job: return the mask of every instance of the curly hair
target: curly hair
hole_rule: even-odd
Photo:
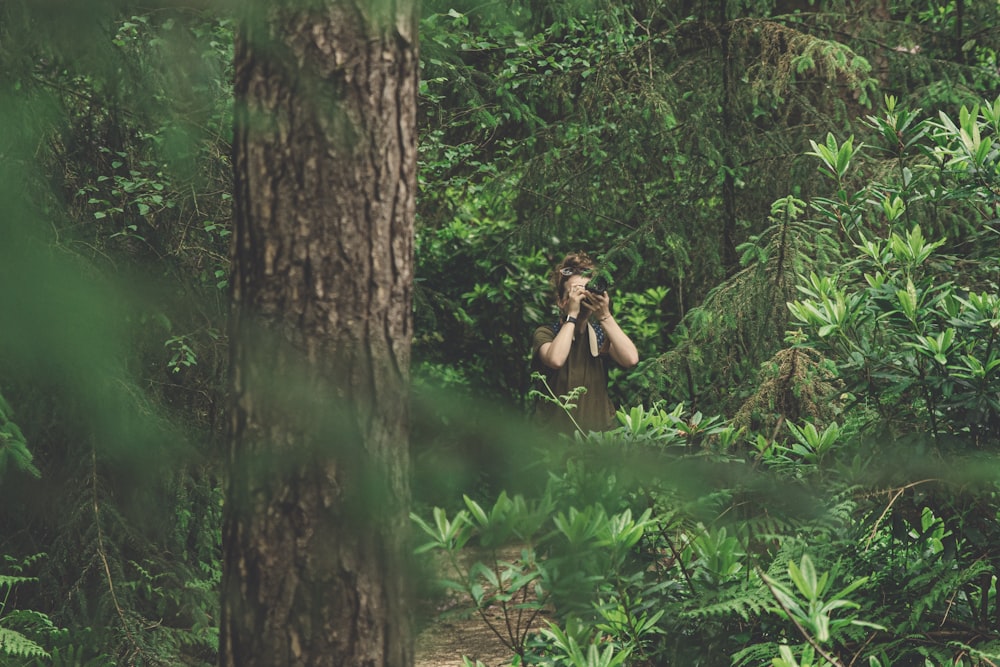
[[[592,259],[585,252],[579,251],[566,255],[563,259],[554,269],[551,276],[551,281],[556,297],[557,301],[562,299],[566,281],[573,275],[595,270],[596,266]],[[567,276],[562,273],[564,269],[572,269],[574,272]]]

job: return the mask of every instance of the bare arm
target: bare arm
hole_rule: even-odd
[[[573,338],[573,332],[576,324],[566,323],[561,328],[553,340],[540,346],[538,353],[538,357],[543,364],[548,367],[557,370],[561,368],[565,363],[569,355]]]
[[[571,349],[576,323],[564,323],[553,340],[540,346],[538,353],[539,360],[547,367],[558,370],[566,363]],[[567,311],[567,316],[576,318],[580,316],[581,304],[585,293],[581,288],[569,294],[569,305]]]
[[[618,364],[625,368],[631,368],[637,365],[639,361],[637,348],[628,336],[621,328],[610,311],[610,297],[606,294],[588,294],[582,305],[590,311],[590,317],[600,323],[608,337],[610,345],[609,353]]]

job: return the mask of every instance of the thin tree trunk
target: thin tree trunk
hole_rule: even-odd
[[[227,667],[306,665],[406,666],[412,664],[412,639],[406,605],[404,539],[408,522],[407,386],[411,335],[411,296],[416,144],[417,38],[414,6],[404,1],[286,0],[254,3],[246,14],[236,49],[236,117],[233,149],[235,220],[232,281],[230,475],[224,519],[224,564],[220,662]]]
[[[722,264],[726,275],[731,276],[739,270],[739,264],[736,250],[737,212],[735,173],[737,166],[734,154],[733,144],[737,142],[734,117],[735,96],[733,92],[731,52],[730,46],[731,28],[728,18],[727,0],[719,0],[718,8],[721,44],[722,90],[721,111],[722,155],[725,172],[722,184],[723,224],[722,235]]]

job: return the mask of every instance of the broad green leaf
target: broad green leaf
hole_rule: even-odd
[[[789,563],[788,571],[791,578],[802,594],[809,600],[816,600],[818,596],[817,575],[811,559],[807,554],[803,554],[798,566],[793,562]]]

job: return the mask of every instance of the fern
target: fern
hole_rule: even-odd
[[[1000,659],[1000,642],[994,641],[977,647],[971,646],[959,641],[951,641],[947,645],[955,650],[955,655],[966,654],[975,659],[982,661],[986,664],[993,664]]]
[[[984,561],[977,561],[965,569],[953,569],[941,573],[942,568],[937,568],[914,579],[911,585],[906,587],[907,591],[919,590],[931,583],[930,589],[916,597],[911,605],[911,612],[909,620],[912,627],[917,627],[925,612],[938,604],[963,586],[975,580],[983,574],[991,574],[993,570],[990,564]]]
[[[955,653],[949,650],[945,647],[939,646],[926,646],[918,645],[913,650],[927,661],[925,664],[938,665],[943,665],[954,664]]]
[[[0,656],[16,657],[23,658],[48,658],[49,654],[37,643],[19,632],[5,627],[0,627]]]
[[[3,592],[21,584],[28,583],[32,583],[37,581],[37,579],[33,577],[28,577],[12,575],[6,575],[0,574],[0,592]]]
[[[5,567],[16,574],[0,574],[0,592],[3,596],[0,600],[0,657],[5,656],[23,658],[48,658],[50,654],[32,637],[46,637],[57,630],[50,619],[45,613],[32,610],[14,608],[9,596],[15,587],[25,584],[38,582],[37,578],[21,574],[44,555],[37,554],[18,560],[6,554],[3,558]]]
[[[11,408],[4,398],[0,393],[0,476],[4,475],[9,462],[16,469],[27,473],[36,478],[41,477],[41,471],[33,464],[33,456],[29,450],[24,436],[19,426],[10,419]]]
[[[732,654],[731,658],[733,667],[756,667],[763,665],[770,664],[772,658],[779,654],[778,644],[774,642],[762,642],[751,645]]]
[[[769,600],[763,596],[760,591],[743,591],[744,594],[725,600],[685,610],[679,616],[683,618],[697,621],[714,618],[728,620],[735,616],[749,623],[755,617],[763,615],[768,607]]]
[[[34,634],[47,634],[53,632],[57,629],[47,614],[38,611],[19,609],[6,614],[0,621],[5,627],[15,627],[21,630],[30,631]]]

